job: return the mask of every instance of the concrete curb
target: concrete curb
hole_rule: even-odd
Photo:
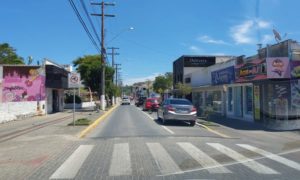
[[[83,138],[93,129],[102,121],[116,109],[119,105],[115,105],[115,106],[110,109],[110,110],[106,112],[102,115],[90,125],[79,133],[80,134],[76,136],[79,138]]]

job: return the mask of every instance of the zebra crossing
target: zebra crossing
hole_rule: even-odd
[[[263,175],[280,175],[280,172],[257,161],[257,158],[252,159],[242,154],[247,151],[259,155],[261,159],[267,159],[279,164],[286,166],[295,170],[300,171],[300,164],[284,157],[264,150],[248,144],[234,144],[234,146],[230,146],[219,143],[206,143],[203,145],[212,149],[210,152],[202,150],[202,147],[195,145],[190,142],[175,142],[174,146],[179,149],[183,156],[189,159],[192,159],[199,164],[194,170],[200,169],[206,171],[211,174],[233,174],[233,172],[226,163],[218,162],[217,159],[210,153],[218,153],[227,157],[233,160],[234,164],[242,165],[246,168],[255,173]],[[165,145],[158,142],[145,142],[142,144],[148,150],[147,154],[152,158],[156,167],[159,171],[156,175],[160,176],[182,174],[193,170],[186,171],[180,167],[174,156]],[[134,176],[134,168],[132,164],[132,158],[135,154],[130,152],[133,150],[130,143],[114,143],[112,149],[110,156],[110,164],[106,165],[109,167],[107,174],[112,177],[121,176]],[[50,179],[72,179],[76,177],[80,169],[85,163],[88,156],[92,156],[95,145],[80,145],[61,165],[50,177]],[[238,151],[233,148],[241,149]]]

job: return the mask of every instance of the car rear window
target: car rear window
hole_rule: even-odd
[[[159,102],[155,99],[150,99],[149,101],[152,103],[157,103]]]
[[[178,104],[187,105],[191,105],[191,102],[187,100],[170,100],[170,104]]]

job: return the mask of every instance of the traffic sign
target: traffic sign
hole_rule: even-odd
[[[68,87],[71,88],[79,88],[81,83],[80,82],[80,75],[81,74],[72,72],[68,74]]]

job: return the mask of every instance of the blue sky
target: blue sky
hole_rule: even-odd
[[[111,46],[118,47],[120,55],[115,58],[117,63],[122,63],[122,77],[125,84],[129,84],[147,79],[152,79],[156,76],[172,70],[172,63],[175,59],[184,54],[203,55],[252,55],[256,53],[257,43],[268,44],[275,43],[272,31],[273,27],[283,35],[287,33],[286,37],[300,41],[300,34],[299,13],[300,1],[290,0],[160,0],[114,0],[116,6],[107,8],[106,13],[115,14],[115,18],[106,18],[105,22],[106,26],[105,41],[107,47]],[[62,64],[69,64],[78,57],[88,54],[96,54],[97,50],[93,46],[74,13],[68,0],[16,0],[1,2],[0,11],[0,43],[6,42],[17,49],[17,53],[24,58],[31,56],[36,60],[47,58]],[[73,0],[89,28],[93,34],[89,24],[79,0]],[[99,7],[90,5],[91,0],[84,1],[90,13],[99,12]],[[100,19],[96,17],[91,17],[98,33],[100,33]],[[127,30],[130,26],[135,28],[131,31]]]

